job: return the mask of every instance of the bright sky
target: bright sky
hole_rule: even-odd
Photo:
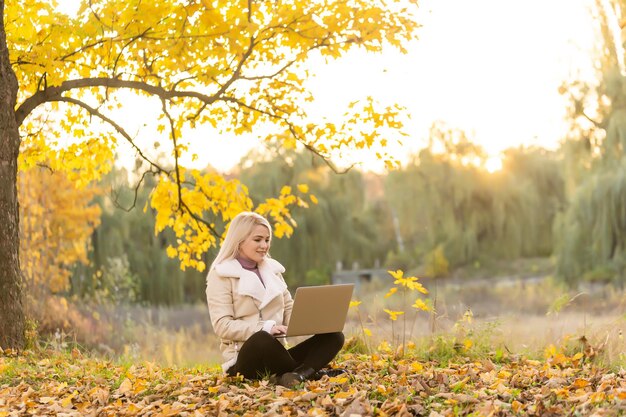
[[[406,107],[412,118],[407,131],[411,136],[395,154],[398,159],[425,146],[429,126],[435,121],[442,121],[451,127],[463,129],[492,155],[496,156],[505,148],[521,145],[538,145],[554,148],[567,132],[564,120],[566,103],[556,90],[564,80],[592,76],[591,52],[594,34],[590,10],[591,0],[421,0],[419,21],[424,26],[418,31],[419,40],[408,46],[409,54],[403,55],[392,51],[379,55],[356,53],[340,61],[316,66],[313,71],[317,75],[310,82],[320,114],[342,113],[349,102],[371,95],[386,103],[397,103]],[[220,138],[202,131],[200,135],[214,137],[202,139],[204,149],[196,150],[200,157],[193,165],[203,168],[208,163],[223,171],[229,171],[251,147],[264,146],[255,138]],[[61,0],[70,11],[73,0]]]
[[[420,2],[422,9],[420,39],[409,47],[409,55],[390,53],[383,56],[354,56],[350,65],[339,64],[321,68],[314,85],[319,102],[332,103],[338,91],[349,96],[366,90],[377,97],[397,102],[407,107],[412,117],[411,139],[406,145],[411,152],[424,146],[428,130],[433,121],[440,120],[451,126],[465,130],[493,156],[510,146],[529,145],[556,146],[566,133],[564,98],[558,94],[558,87],[564,80],[579,77],[590,78],[593,74],[590,54],[593,44],[593,27],[588,0],[425,0]]]

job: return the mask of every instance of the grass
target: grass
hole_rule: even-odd
[[[626,362],[623,335],[626,330],[624,316],[626,298],[621,290],[611,287],[584,288],[578,291],[567,290],[550,277],[534,280],[510,280],[494,281],[488,285],[459,284],[458,280],[436,284],[436,314],[418,311],[409,306],[415,301],[409,298],[404,306],[399,292],[388,298],[384,297],[394,280],[376,281],[362,287],[360,293],[354,296],[363,303],[350,310],[344,332],[350,341],[344,349],[350,353],[396,353],[400,347],[401,333],[406,325],[406,338],[421,360],[451,361],[460,354],[477,359],[489,357],[499,361],[511,355],[523,355],[530,358],[543,358],[546,347],[564,345],[583,336],[600,351],[595,355],[605,366],[620,366]],[[168,367],[217,368],[222,361],[218,338],[212,333],[206,305],[166,308],[114,307],[111,311],[101,308],[96,313],[87,306],[74,306],[70,305],[64,317],[82,317],[69,329],[53,330],[53,336],[30,341],[33,346],[61,352],[74,349],[130,365],[146,361]],[[407,311],[393,323],[383,309]],[[426,285],[430,292],[426,297],[435,298],[434,287]],[[86,339],[98,342],[87,344],[80,341]],[[468,311],[472,311],[471,322],[466,317]],[[89,338],[81,338],[81,332],[89,334]],[[290,341],[292,345],[299,341],[295,339]]]
[[[412,414],[427,415],[437,412],[446,415],[514,415],[539,414],[548,409],[559,416],[573,412],[588,416],[592,411],[604,416],[610,410],[622,410],[623,380],[620,373],[597,367],[598,357],[579,352],[577,346],[562,346],[541,360],[531,360],[520,355],[494,352],[484,352],[471,345],[459,350],[443,335],[438,341],[439,350],[428,360],[422,356],[424,352],[420,344],[410,345],[400,358],[395,352],[365,354],[344,352],[338,357],[336,365],[347,368],[351,374],[347,376],[307,382],[291,390],[269,384],[265,381],[245,381],[240,378],[225,377],[218,368],[163,367],[149,362],[128,363],[123,360],[106,360],[71,350],[42,349],[24,352],[20,356],[0,353],[0,417],[17,414],[32,415],[66,414],[125,415],[144,410],[167,415],[185,414],[208,415],[260,415],[281,410],[281,414],[306,414],[325,415],[358,413],[369,415],[402,415],[402,409]],[[603,385],[596,384],[600,377]]]

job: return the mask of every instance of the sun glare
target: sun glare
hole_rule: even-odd
[[[485,168],[489,173],[493,173],[502,169],[502,161],[500,157],[496,156],[491,156],[486,160],[485,164]]]

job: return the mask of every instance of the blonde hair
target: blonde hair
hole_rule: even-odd
[[[239,252],[239,246],[252,232],[253,227],[259,225],[265,226],[268,229],[270,238],[272,237],[272,229],[267,219],[257,213],[251,212],[240,212],[231,222],[227,231],[226,236],[216,257],[211,266],[210,271],[216,265],[224,261],[236,258]],[[269,256],[269,251],[266,256]]]

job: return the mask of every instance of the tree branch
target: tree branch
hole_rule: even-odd
[[[278,120],[285,124],[291,134],[298,142],[302,143],[305,148],[322,159],[325,164],[336,174],[344,174],[351,170],[355,165],[354,163],[345,169],[341,170],[328,158],[320,153],[314,146],[309,143],[297,133],[294,125],[286,117],[264,110],[262,110],[247,104],[237,99],[230,97],[226,97],[222,100],[229,102],[233,102],[240,106],[259,113],[266,115],[271,118]]]
[[[20,105],[16,111],[16,118],[18,125],[21,125],[27,116],[38,106],[46,102],[54,101],[58,101],[63,93],[74,89],[94,87],[121,88],[127,88],[142,91],[159,97],[162,99],[170,99],[176,97],[186,97],[195,98],[203,102],[212,103],[218,99],[218,94],[211,96],[192,91],[190,92],[171,90],[166,89],[162,87],[149,84],[145,82],[139,81],[124,80],[116,78],[99,77],[97,78],[88,78],[64,81],[58,86],[53,86],[39,91],[27,99]]]
[[[146,175],[149,174],[155,175],[157,173],[151,170],[147,170],[143,172],[143,173],[140,179],[134,188],[134,196],[132,205],[130,207],[126,208],[121,205],[118,198],[119,194],[115,192],[111,188],[112,201],[115,207],[116,207],[127,212],[129,212],[135,208],[138,197],[139,189],[144,180]]]
[[[167,171],[149,159],[134,142],[133,138],[126,132],[124,128],[117,124],[116,122],[104,115],[96,109],[79,100],[68,97],[60,97],[52,101],[66,102],[74,104],[86,110],[92,115],[97,117],[113,127],[120,135],[125,138],[136,151],[142,159],[147,162],[158,172],[169,173]]]
[[[315,147],[307,142],[297,134],[294,126],[288,122],[289,130],[292,135],[298,142],[302,143],[304,147],[315,155],[322,159],[323,162],[336,174],[344,174],[350,171],[355,165],[354,163],[348,167],[342,170],[338,169],[336,165],[328,158],[320,153]]]
[[[121,48],[116,58],[111,72],[114,75],[120,60],[125,49],[139,39],[149,32],[150,28],[147,28],[145,31],[130,38],[128,40]]]
[[[167,109],[167,105],[166,100],[162,99],[162,110],[169,122],[170,126],[171,138],[172,138],[174,154],[175,164],[175,174],[177,186],[179,205],[178,210],[183,211],[181,205],[183,201],[182,196],[182,189],[180,172],[179,159],[179,151],[177,141],[177,137],[173,119],[169,113]]]
[[[595,121],[595,120],[588,115],[587,115],[585,111],[584,110],[580,112],[580,114],[594,125],[595,127],[603,129],[606,129],[606,124],[604,123]]]
[[[165,100],[162,100],[162,109],[169,121],[172,140],[174,148],[175,168],[175,177],[177,188],[179,205],[178,210],[183,213],[186,212],[194,219],[200,228],[206,226],[212,234],[219,238],[220,236],[210,223],[194,213],[184,201],[182,196],[183,180],[180,174],[179,157],[179,153],[176,132],[173,119],[167,109],[167,104]]]

